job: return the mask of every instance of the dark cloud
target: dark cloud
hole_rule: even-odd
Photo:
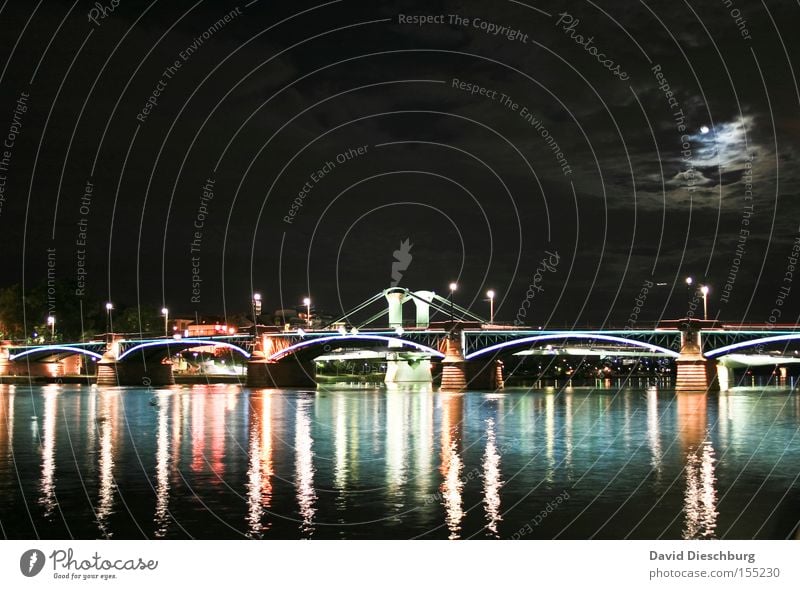
[[[568,2],[343,2],[314,8],[314,3],[124,2],[97,26],[87,22],[88,7],[54,0],[43,2],[20,37],[34,5],[12,0],[3,7],[0,53],[8,63],[0,88],[0,128],[5,136],[22,91],[31,96],[7,175],[0,226],[6,237],[4,283],[33,283],[43,278],[46,247],[57,247],[59,275],[74,277],[78,220],[88,217],[87,286],[99,296],[151,305],[167,302],[180,313],[245,309],[252,288],[265,292],[268,305],[292,304],[308,292],[330,309],[350,305],[389,285],[393,252],[405,238],[416,244],[405,280],[408,286],[444,290],[451,279],[459,278],[461,303],[480,305],[487,286],[505,294],[497,316],[511,320],[543,251],[557,249],[566,261],[546,286],[552,298],[535,312],[565,323],[582,307],[584,323],[626,316],[643,280],[657,275],[670,284],[661,301],[644,310],[642,317],[681,314],[687,294],[674,285],[689,273],[709,283],[718,294],[726,282],[742,228],[748,231],[747,250],[731,301],[721,308],[728,319],[764,320],[800,221],[796,165],[798,139],[797,42],[789,24],[797,20],[799,6],[789,1],[768,4]],[[191,302],[192,242],[201,231],[202,301]],[[200,229],[196,227],[205,181],[214,179],[214,195]],[[444,15],[443,24],[401,25],[399,15]],[[594,55],[601,52],[629,75],[626,81],[615,76]],[[87,180],[96,187],[88,216],[80,211]],[[164,86],[144,122],[136,120],[161,81]],[[307,181],[312,183],[290,223],[284,221]],[[555,24],[563,11],[578,22],[570,32]],[[674,107],[652,70],[657,66],[670,85]],[[453,78],[486,89],[474,94],[453,86]],[[503,27],[528,36],[525,42],[492,32]],[[237,8],[242,12],[223,26],[214,24]],[[166,81],[164,71],[177,60],[181,67]],[[328,163],[335,163],[317,182],[310,178]],[[365,154],[347,157],[350,149],[367,146]]]

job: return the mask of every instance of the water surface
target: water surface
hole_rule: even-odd
[[[422,387],[396,390],[348,385],[322,390],[259,390],[227,385],[157,388],[102,388],[73,385],[0,386],[0,528],[5,538],[732,538],[786,538],[793,534],[800,519],[800,395],[783,388],[743,388],[715,395],[678,394],[670,390],[563,388],[445,393]]]

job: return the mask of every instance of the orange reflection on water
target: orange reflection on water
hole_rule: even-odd
[[[695,393],[676,393],[681,445],[686,455],[686,464],[685,468],[686,486],[684,493],[684,509],[685,521],[682,535],[684,539],[714,539],[718,514],[717,507],[717,496],[715,470],[715,452],[708,437],[707,422],[707,398],[705,394]]]
[[[445,510],[445,518],[449,533],[449,539],[456,539],[460,538],[461,522],[464,516],[462,501],[462,494],[464,483],[461,475],[463,468],[463,463],[459,453],[461,449],[461,428],[463,417],[463,405],[464,401],[462,393],[441,393],[442,405],[441,430],[441,465],[440,469],[443,479],[440,490]]]
[[[267,390],[251,397],[249,432],[249,463],[247,475],[248,535],[255,538],[260,538],[271,526],[271,522],[263,522],[264,512],[270,508],[272,502],[273,488],[272,478],[274,474],[273,467],[272,401],[271,395]]]
[[[191,469],[196,472],[202,472],[205,467],[205,437],[206,429],[205,408],[206,396],[194,390],[191,394],[191,442],[192,454]]]
[[[11,456],[13,452],[14,405],[15,389],[14,385],[8,386],[0,385],[0,389],[3,393],[0,397],[0,457]]]

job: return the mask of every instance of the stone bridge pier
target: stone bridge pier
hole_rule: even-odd
[[[254,351],[247,364],[247,374],[246,383],[248,387],[263,388],[273,388],[316,387],[316,367],[314,361],[301,361],[294,356],[278,361],[271,361],[267,359],[276,351],[274,338],[265,336],[257,340]]]
[[[468,389],[495,390],[504,388],[503,363],[495,359],[477,359],[468,361],[464,359],[461,331],[455,327],[449,333],[445,343],[445,357],[442,361],[442,369],[441,390],[448,392],[462,391]]]
[[[167,359],[151,358],[135,355],[128,359],[120,360],[120,349],[118,343],[113,342],[97,363],[97,385],[102,386],[166,386],[175,384],[172,368],[172,363]]]
[[[719,380],[717,374],[717,364],[715,360],[708,359],[703,356],[700,330],[704,322],[692,319],[687,319],[680,322],[681,342],[680,356],[676,359],[676,378],[675,387],[677,392],[709,392],[719,390]]]

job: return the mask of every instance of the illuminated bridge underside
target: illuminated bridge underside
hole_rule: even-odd
[[[662,352],[650,352],[643,350],[601,349],[574,347],[576,348],[558,348],[548,349],[544,348],[518,351],[512,355],[516,356],[596,356],[602,358],[631,357],[651,357],[668,358],[672,356]]]
[[[704,352],[704,356],[708,358],[714,358],[735,353],[756,347],[787,348],[793,343],[800,345],[800,333],[795,332],[777,333],[773,331],[759,331],[721,332],[702,332]]]
[[[176,340],[169,340],[165,339],[159,340],[120,342],[117,361],[134,361],[138,359],[150,360],[160,358],[165,358],[178,353],[196,348],[207,347],[226,348],[248,359],[252,355],[245,347],[248,343],[249,337],[240,337],[234,338],[188,338]]]
[[[287,359],[293,356],[303,356],[312,359],[339,349],[348,350],[354,350],[359,348],[380,346],[384,352],[387,345],[396,347],[395,351],[411,349],[433,357],[444,357],[444,354],[437,349],[440,345],[440,341],[446,336],[442,333],[433,333],[415,333],[414,341],[408,339],[407,334],[393,337],[385,334],[330,335],[317,337],[301,338],[267,357],[268,361],[275,362]],[[425,345],[416,340],[426,341]],[[426,344],[435,344],[436,348]]]
[[[754,366],[771,366],[791,364],[800,364],[800,358],[796,357],[769,355],[729,354],[729,355],[718,357],[718,360],[721,365],[731,368],[742,368]]]

